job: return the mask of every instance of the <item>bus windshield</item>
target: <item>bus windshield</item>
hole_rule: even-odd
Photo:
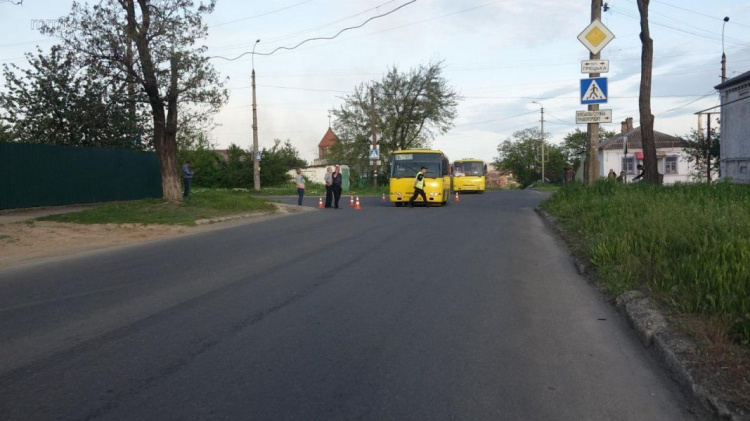
[[[455,176],[479,176],[484,175],[484,167],[483,162],[470,162],[466,161],[464,162],[456,162],[454,166],[455,168]]]
[[[426,177],[434,178],[442,176],[441,168],[442,156],[437,153],[402,153],[394,154],[391,178],[414,178],[423,166],[427,168]]]

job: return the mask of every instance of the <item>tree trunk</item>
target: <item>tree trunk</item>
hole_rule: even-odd
[[[179,164],[177,160],[176,130],[177,126],[177,114],[176,110],[177,98],[177,91],[173,88],[177,79],[177,67],[173,62],[170,88],[168,92],[168,102],[169,112],[165,117],[164,103],[160,94],[157,76],[150,49],[149,40],[152,35],[149,31],[151,10],[148,0],[137,0],[141,11],[141,19],[140,26],[136,20],[134,0],[120,0],[121,4],[127,13],[127,29],[128,35],[133,41],[137,49],[143,75],[143,87],[148,97],[151,108],[154,127],[154,134],[153,143],[159,160],[162,180],[163,199],[172,202],[182,202],[181,183],[179,175]]]
[[[639,101],[639,106],[641,129],[641,138],[643,147],[644,161],[644,179],[648,182],[654,184],[661,184],[661,179],[658,169],[654,131],[654,117],[651,111],[651,94],[653,51],[653,41],[650,36],[648,17],[648,9],[650,0],[637,0],[640,17],[641,32],[640,37],[642,43],[641,72],[641,77]]]

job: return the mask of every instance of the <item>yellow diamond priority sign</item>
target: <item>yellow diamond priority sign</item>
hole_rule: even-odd
[[[593,54],[597,54],[615,37],[612,33],[600,20],[596,19],[578,36],[579,41]]]

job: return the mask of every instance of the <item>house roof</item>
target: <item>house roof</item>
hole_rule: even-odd
[[[628,148],[630,150],[643,149],[641,138],[641,131],[639,126],[623,133],[620,133],[611,138],[607,139],[600,143],[599,149],[604,150],[623,150],[623,136],[627,136]],[[656,149],[680,147],[686,146],[684,140],[677,137],[654,131]]]
[[[337,139],[335,134],[330,127],[329,127],[319,144],[318,147],[327,147],[335,145],[337,143]]]
[[[746,71],[748,72],[743,73],[720,84],[715,86],[714,89],[721,90],[728,87],[750,80],[750,71]]]

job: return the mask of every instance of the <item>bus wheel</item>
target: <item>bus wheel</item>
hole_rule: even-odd
[[[405,204],[401,202],[395,202],[395,206],[397,207],[401,207]]]

